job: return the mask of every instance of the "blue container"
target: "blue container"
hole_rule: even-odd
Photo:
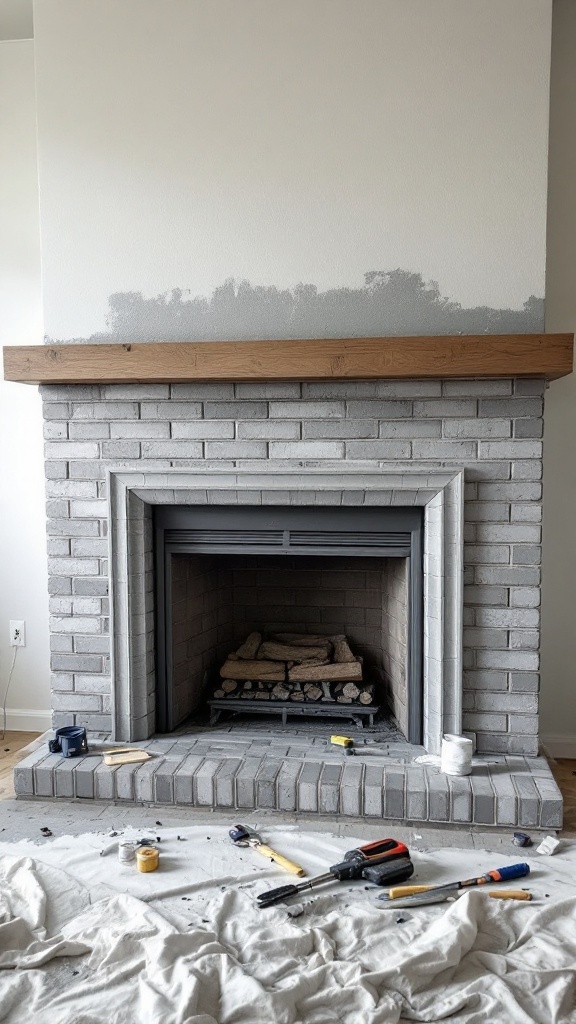
[[[87,736],[85,727],[70,726],[57,729],[55,735],[55,739],[50,742],[49,747],[52,752],[60,752],[66,757],[73,757],[88,753]]]

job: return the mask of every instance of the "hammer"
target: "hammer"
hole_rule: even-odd
[[[287,871],[298,876],[303,876],[305,873],[302,867],[283,856],[267,845],[263,843],[261,836],[254,830],[248,826],[238,824],[229,830],[229,835],[232,841],[235,845],[245,847],[250,846],[257,850],[260,854],[274,862]]]

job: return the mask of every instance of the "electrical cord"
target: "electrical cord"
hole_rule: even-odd
[[[7,684],[4,696],[4,699],[2,707],[3,721],[2,733],[0,739],[0,741],[3,741],[5,737],[6,727],[6,708],[9,691],[18,651],[18,646],[14,646],[13,656],[11,666],[9,672]]]

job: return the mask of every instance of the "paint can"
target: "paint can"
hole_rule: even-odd
[[[118,844],[118,859],[121,864],[128,864],[133,862],[136,857],[136,843],[128,841],[125,841]]]
[[[137,867],[139,871],[145,873],[155,871],[159,865],[159,851],[153,847],[142,847],[137,850],[136,855]]]

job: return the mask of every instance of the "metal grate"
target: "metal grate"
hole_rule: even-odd
[[[361,552],[365,554],[391,552],[408,555],[410,551],[410,532],[321,530],[235,529],[226,527],[222,529],[170,529],[165,532],[165,542],[172,548],[187,549],[191,551],[242,552],[258,551],[272,553],[331,553],[352,554]]]

